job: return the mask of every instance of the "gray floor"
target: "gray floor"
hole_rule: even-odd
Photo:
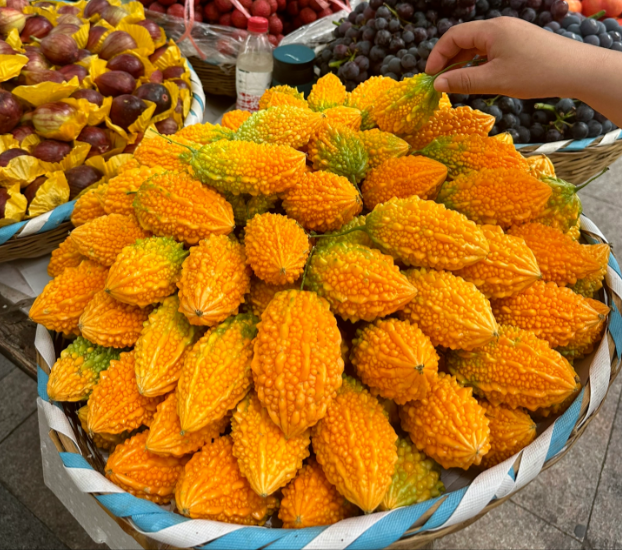
[[[613,385],[598,416],[589,426],[582,437],[561,462],[542,474],[524,490],[467,529],[435,542],[434,549],[579,549],[622,548],[622,376]],[[43,483],[35,407],[36,383],[0,356],[0,548],[50,549],[65,548],[104,548],[91,540]],[[618,161],[610,172],[581,192],[585,213],[593,219],[619,251],[622,246],[622,161]]]

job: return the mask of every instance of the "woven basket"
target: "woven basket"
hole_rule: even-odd
[[[71,201],[35,218],[0,228],[0,263],[23,258],[34,258],[42,256],[51,252],[65,239],[71,227],[70,218],[75,201]],[[189,113],[185,121],[185,126],[202,122],[205,108],[205,96],[199,78],[189,62],[191,77],[191,86],[193,97]]]
[[[200,80],[205,92],[209,94],[236,97],[235,65],[217,65],[204,61],[197,57],[190,57],[189,60],[192,64]]]
[[[578,185],[595,176],[622,156],[622,130],[617,129],[603,136],[577,141],[563,141],[539,145],[525,145],[517,144],[516,147],[523,155],[528,157],[533,155],[546,154],[554,164],[557,176],[565,180]]]
[[[620,369],[620,353],[622,349],[622,279],[617,261],[612,255],[601,297],[611,308],[605,335],[595,353],[575,365],[584,387],[570,408],[556,420],[548,419],[538,424],[538,437],[532,444],[504,462],[476,476],[458,477],[453,470],[443,473],[448,490],[444,495],[417,505],[345,520],[331,526],[297,530],[237,526],[206,520],[190,520],[152,503],[129,495],[103,477],[105,458],[82,430],[76,414],[79,405],[74,403],[50,404],[46,389],[50,368],[66,344],[60,336],[54,339],[44,327],[38,326],[35,344],[39,369],[39,405],[51,430],[49,434],[55,444],[74,490],[91,495],[122,528],[146,548],[201,546],[217,539],[216,547],[246,550],[277,547],[294,550],[306,547],[338,549],[351,548],[367,549],[376,548],[407,549],[422,548],[435,539],[466,527],[532,481],[541,471],[550,467],[563,457],[582,434],[599,409]],[[607,242],[591,220],[581,216],[582,235],[590,243]],[[44,425],[41,437],[48,437],[48,430]]]

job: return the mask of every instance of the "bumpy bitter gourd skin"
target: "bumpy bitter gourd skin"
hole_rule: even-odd
[[[51,254],[51,258],[47,270],[48,275],[53,278],[59,275],[68,267],[78,267],[85,258],[79,251],[71,239],[69,235]]]
[[[429,338],[415,325],[405,321],[389,318],[359,328],[352,343],[351,360],[362,381],[371,388],[372,392],[393,400],[398,404],[403,405],[408,401],[420,399],[426,395],[430,388],[430,384],[438,370],[438,356]]]
[[[522,238],[505,234],[499,226],[485,225],[481,228],[489,244],[490,252],[485,258],[478,262],[459,270],[455,274],[472,283],[488,298],[502,298],[518,294],[543,277],[533,253]]]
[[[253,340],[257,333],[257,318],[249,314],[242,314],[230,318],[207,332],[196,343],[186,355],[177,388],[178,410],[181,427],[184,432],[194,432],[223,418],[245,396],[252,384],[251,365],[253,354]]]
[[[233,194],[268,195],[280,193],[293,186],[305,171],[306,155],[286,145],[237,141],[220,141],[203,147],[197,152],[189,155],[189,161],[198,179],[220,192]]]
[[[362,114],[361,130],[366,130],[374,128],[376,124],[373,117],[373,107],[378,98],[386,91],[398,83],[390,77],[378,76],[370,78],[359,85],[349,94],[347,104],[360,110]]]
[[[454,467],[466,469],[473,465],[479,465],[491,446],[489,423],[484,410],[473,396],[471,388],[462,387],[454,377],[443,373],[439,374],[426,397],[419,401],[413,401],[400,408],[401,427],[407,432],[418,449],[447,469]]]
[[[255,316],[260,317],[270,302],[278,292],[300,288],[300,281],[296,281],[282,285],[271,285],[254,276],[251,280],[251,286],[250,291],[245,300]]]
[[[227,194],[226,198],[233,208],[235,222],[237,226],[245,226],[247,222],[257,214],[263,214],[273,209],[276,205],[279,199],[278,195],[259,195],[255,196],[247,195],[233,195]]]
[[[244,525],[263,525],[269,517],[278,507],[278,500],[272,496],[264,498],[255,493],[248,482],[241,473],[236,459],[233,453],[233,444],[230,436],[224,435],[209,443],[196,453],[186,465],[175,490],[175,501],[180,514],[195,519],[206,519]]]
[[[483,345],[494,338],[497,334],[498,327],[489,302],[475,286],[450,272],[421,269],[413,269],[405,272],[408,279],[417,291],[416,297],[399,313],[400,319],[406,319],[415,324],[429,337],[435,346],[439,345],[453,349],[472,349]]]
[[[294,219],[306,229],[322,232],[337,230],[350,221],[361,212],[363,205],[359,192],[350,182],[347,178],[325,171],[306,173],[298,183],[283,194],[283,207],[289,217]]]
[[[323,125],[338,126],[345,126],[353,130],[358,131],[360,130],[362,120],[361,111],[355,108],[346,106],[337,106],[325,110],[321,113],[324,115],[323,121]]]
[[[183,471],[187,458],[169,457],[158,456],[148,451],[145,445],[149,435],[148,430],[135,435],[127,441],[117,446],[108,459],[105,469],[107,478],[120,487],[137,497],[152,501],[158,504],[166,504],[173,498],[176,484]]]
[[[159,405],[149,428],[149,435],[145,443],[145,447],[149,452],[159,455],[181,457],[190,453],[194,453],[206,444],[219,437],[229,423],[229,416],[225,417],[195,432],[183,432],[177,414],[177,398],[174,392],[166,397]]]
[[[554,178],[556,177],[555,168],[550,158],[545,155],[534,155],[526,158],[531,174],[539,179],[544,179],[547,177]]]
[[[300,107],[308,108],[308,104],[304,98],[304,94],[298,91],[297,88],[286,85],[280,85],[267,89],[260,98],[259,105],[260,110],[279,105],[294,105]]]
[[[484,456],[481,466],[486,469],[498,464],[509,458],[531,443],[536,437],[536,425],[527,412],[519,408],[513,409],[503,405],[494,405],[482,399],[479,404],[484,408],[486,416],[489,420],[491,447],[490,451]]]
[[[488,168],[517,168],[529,172],[527,161],[516,150],[513,144],[507,144],[497,139],[475,135],[439,137],[419,152],[425,156],[447,165],[449,178],[452,179],[472,171],[477,171]]]
[[[109,180],[102,198],[104,210],[108,214],[114,213],[127,215],[134,214],[133,202],[135,194],[143,183],[153,175],[162,171],[162,168],[152,168],[145,166],[139,167],[127,170]]]
[[[100,374],[100,380],[93,390],[88,402],[89,407],[87,420],[89,432],[117,434],[126,431],[131,431],[143,425],[149,425],[153,419],[157,406],[163,399],[162,397],[150,398],[141,395],[138,390],[134,368],[134,352],[121,353],[119,360],[112,360],[108,368]]]
[[[330,108],[345,104],[347,97],[346,87],[341,83],[340,79],[333,73],[328,73],[317,80],[307,98],[309,108],[315,111],[323,111]]]
[[[380,505],[380,510],[390,510],[405,506],[410,506],[439,496],[444,490],[444,485],[440,479],[440,468],[436,463],[417,450],[410,440],[406,437],[398,437],[397,448],[398,459],[395,472],[393,475],[391,484]]]
[[[358,216],[342,226],[339,231],[326,233],[323,237],[316,240],[316,250],[338,243],[347,243],[360,245],[375,249],[375,245],[365,230],[348,232],[355,228],[365,228],[366,224],[366,216]],[[331,236],[334,234],[338,236]]]
[[[147,239],[139,239],[133,244],[123,248],[109,271],[105,289],[112,297],[121,302],[132,305],[143,307],[160,302],[175,292],[177,282],[181,274],[182,263],[188,254],[183,248],[183,244],[177,242],[173,239],[165,237],[151,237]]]
[[[144,324],[152,308],[142,308],[119,302],[103,290],[95,295],[85,308],[79,320],[78,326],[83,336],[90,341],[103,346],[121,348],[134,346],[139,337]]]
[[[407,154],[409,150],[409,146],[407,142],[393,134],[376,129],[359,132],[358,136],[362,141],[368,156],[368,169],[376,168],[389,159],[402,157]]]
[[[354,322],[361,320],[370,321],[386,316],[405,307],[416,295],[416,291],[406,278],[395,265],[392,257],[360,245],[345,243],[334,243],[319,248],[311,259],[306,280],[307,287],[329,302],[332,311],[344,319]]]
[[[586,254],[596,261],[599,266],[599,270],[594,272],[579,280],[572,286],[572,290],[582,295],[587,298],[593,298],[595,293],[602,288],[604,278],[607,272],[607,268],[610,254],[610,246],[607,244],[598,244],[596,245],[591,245],[587,248],[583,249]]]
[[[223,235],[213,236],[199,242],[198,246],[191,248],[189,257],[184,261],[181,272],[181,277],[177,283],[179,290],[180,312],[184,314],[192,325],[207,326],[215,326],[231,315],[237,314],[239,305],[244,301],[244,296],[250,289],[250,269],[246,264],[246,257],[243,245]]]
[[[430,201],[423,200],[416,196],[403,199],[392,199],[385,203],[377,206],[366,218],[366,230],[373,241],[383,250],[407,265],[452,270],[457,270],[481,260],[489,254],[489,246],[481,229],[461,214],[447,209],[443,206]]]
[[[362,186],[363,199],[366,207],[372,211],[378,204],[386,202],[394,198],[406,198],[415,195],[422,199],[434,199],[440,187],[447,177],[447,168],[442,164],[434,160],[419,156],[409,156],[398,158],[391,158],[369,172]]]
[[[600,322],[589,329],[582,331],[576,335],[568,345],[556,348],[560,353],[570,361],[581,358],[591,353],[602,339],[607,323],[607,317],[611,310],[608,306],[601,302],[590,298],[586,298],[587,302],[594,310],[598,312],[601,318]]]
[[[148,137],[143,139],[133,153],[135,158],[141,165],[153,168],[160,167],[165,170],[183,173],[191,170],[187,162],[183,160],[188,152],[188,147],[199,148],[200,145],[179,136],[170,136],[175,142],[174,144],[166,137],[156,134],[148,134]]]
[[[286,438],[278,426],[274,424],[254,392],[250,392],[239,404],[232,417],[231,425],[232,427],[231,436],[233,440],[233,454],[237,459],[240,470],[255,492],[262,497],[267,497],[288,483],[302,467],[303,460],[309,456],[310,435],[308,431],[296,437]]]
[[[182,128],[172,136],[172,139],[176,141],[180,138],[187,140],[195,144],[205,145],[211,143],[222,140],[229,140],[234,139],[234,132],[230,129],[217,124],[215,125],[208,123],[201,123],[188,126]]]
[[[327,408],[341,384],[344,364],[341,354],[341,336],[335,318],[329,309],[329,304],[312,292],[289,290],[277,294],[262,314],[254,347],[252,366],[255,389],[261,402],[267,409],[273,422],[279,426],[287,438],[294,437],[303,433],[325,416]]]
[[[83,338],[78,336],[66,349],[62,351],[59,358],[54,364],[51,370],[47,386],[48,397],[54,401],[82,401],[87,399],[98,381],[101,371],[107,369],[111,360],[119,359],[119,351],[113,349],[95,345]]]
[[[87,191],[77,199],[71,216],[71,221],[75,228],[91,220],[107,214],[97,198],[97,188],[87,190]]]
[[[187,174],[167,172],[153,177],[142,184],[136,195],[133,203],[136,215],[141,225],[157,235],[172,237],[189,245],[193,245],[212,234],[218,235],[229,234],[235,227],[232,207],[220,194],[205,186]]]
[[[222,119],[222,126],[235,132],[252,114],[248,111],[237,110],[233,110],[223,114]]]
[[[266,213],[262,215],[257,215],[247,223],[245,234],[245,249],[248,262],[255,274],[269,284],[280,285],[293,282],[302,275],[309,252],[309,242],[306,234],[296,221],[279,214]]]
[[[148,397],[154,397],[165,394],[174,390],[180,377],[185,355],[190,348],[199,337],[199,333],[179,310],[179,300],[177,296],[170,296],[164,300],[160,306],[149,315],[148,319],[145,323],[135,346],[135,370],[137,383],[140,393]]]
[[[85,308],[96,293],[103,289],[108,272],[107,268],[89,260],[83,260],[78,267],[68,267],[58,276],[47,284],[41,293],[35,300],[29,311],[30,318],[50,330],[61,332],[66,335],[79,334],[78,326],[79,320]]]
[[[313,165],[314,170],[325,170],[347,178],[350,182],[358,182],[364,178],[368,168],[368,156],[363,142],[356,132],[345,126],[327,126],[319,132],[316,138],[309,143],[308,150],[308,156]]]
[[[459,382],[474,387],[476,392],[494,404],[506,404],[512,408],[523,407],[532,410],[560,403],[575,391],[579,380],[570,363],[557,352],[551,349],[547,342],[538,338],[532,333],[515,327],[502,325],[499,330],[499,337],[478,349],[470,351],[458,350],[447,355],[447,365],[451,373],[455,375]]]
[[[543,209],[552,193],[550,187],[521,169],[515,168],[491,168],[461,175],[443,184],[436,200],[451,209],[462,213],[477,223],[499,225],[505,228],[515,224],[528,222],[537,216]]]
[[[553,347],[566,346],[583,333],[600,324],[605,317],[587,299],[567,288],[559,287],[554,283],[538,281],[524,291],[514,296],[491,301],[493,312],[499,324],[515,326],[534,333],[537,337],[547,341]]]
[[[370,513],[378,507],[391,483],[397,460],[397,451],[396,447],[397,435],[389,422],[387,413],[374,397],[363,387],[361,383],[350,377],[344,377],[343,384],[337,396],[330,404],[326,415],[313,429],[312,440],[317,459],[330,483],[334,484],[339,492],[366,513]]]
[[[315,459],[311,458],[303,467],[295,478],[283,490],[283,498],[281,502],[278,517],[282,520],[284,529],[297,529],[327,525],[331,525],[344,519],[358,515],[361,511],[337,491],[334,485],[328,482],[322,469]]]
[[[559,229],[534,222],[526,225],[513,227],[509,230],[508,234],[523,238],[534,254],[542,273],[544,281],[552,281],[560,286],[573,285],[580,279],[599,271],[602,266],[588,253],[589,245],[581,245]]]
[[[323,122],[323,115],[304,108],[289,106],[277,106],[253,113],[240,127],[234,136],[236,140],[258,143],[267,143],[290,146],[295,149],[299,149],[307,144],[315,132],[319,129]]]
[[[568,232],[572,227],[578,223],[580,214],[582,213],[582,203],[577,193],[578,189],[577,186],[556,177],[554,171],[552,175],[547,174],[541,177],[542,181],[548,185],[552,189],[552,194],[540,215],[535,220],[542,224],[560,229],[564,233]]]
[[[108,434],[104,433],[96,434],[89,434],[93,441],[96,447],[111,452],[115,450],[116,446],[122,443],[129,438],[129,434],[126,432],[119,434]],[[84,404],[77,412],[78,419],[82,428],[85,433],[89,433],[87,420],[88,416],[88,404]]]
[[[111,266],[120,252],[124,247],[134,243],[138,239],[143,239],[150,236],[149,231],[140,226],[133,215],[110,214],[90,221],[76,228],[71,235],[72,240],[79,252],[84,256],[102,265]]]

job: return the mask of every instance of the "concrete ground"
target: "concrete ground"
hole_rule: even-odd
[[[542,474],[525,489],[468,528],[435,542],[434,549],[622,549],[622,375],[613,385],[599,414],[591,423],[581,438],[560,462]],[[36,411],[36,383],[0,355],[0,549],[51,549],[70,548],[74,549],[105,548],[94,543],[43,483]],[[622,247],[622,159],[612,166],[610,172],[581,192],[585,212],[607,236],[619,254]]]

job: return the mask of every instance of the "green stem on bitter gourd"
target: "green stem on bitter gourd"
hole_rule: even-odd
[[[304,286],[306,279],[307,274],[311,261],[312,258],[316,248],[317,247],[313,246],[307,259],[303,273],[300,290],[304,292]]]
[[[157,134],[158,135],[170,143],[173,144],[183,147],[187,148],[189,150],[195,155],[199,152],[198,150],[184,144],[182,144],[171,139],[167,136],[156,132]]]
[[[576,191],[574,192],[577,192],[583,189],[589,185],[592,182],[599,178],[608,171],[609,171],[609,167],[605,167],[600,173],[590,179],[586,182],[580,185],[576,186]]]
[[[318,238],[329,237],[338,238],[347,235],[356,231],[362,231],[367,232],[367,228],[364,224],[363,226],[355,227],[341,233],[315,234],[317,233],[312,232],[308,235],[314,238]]]

